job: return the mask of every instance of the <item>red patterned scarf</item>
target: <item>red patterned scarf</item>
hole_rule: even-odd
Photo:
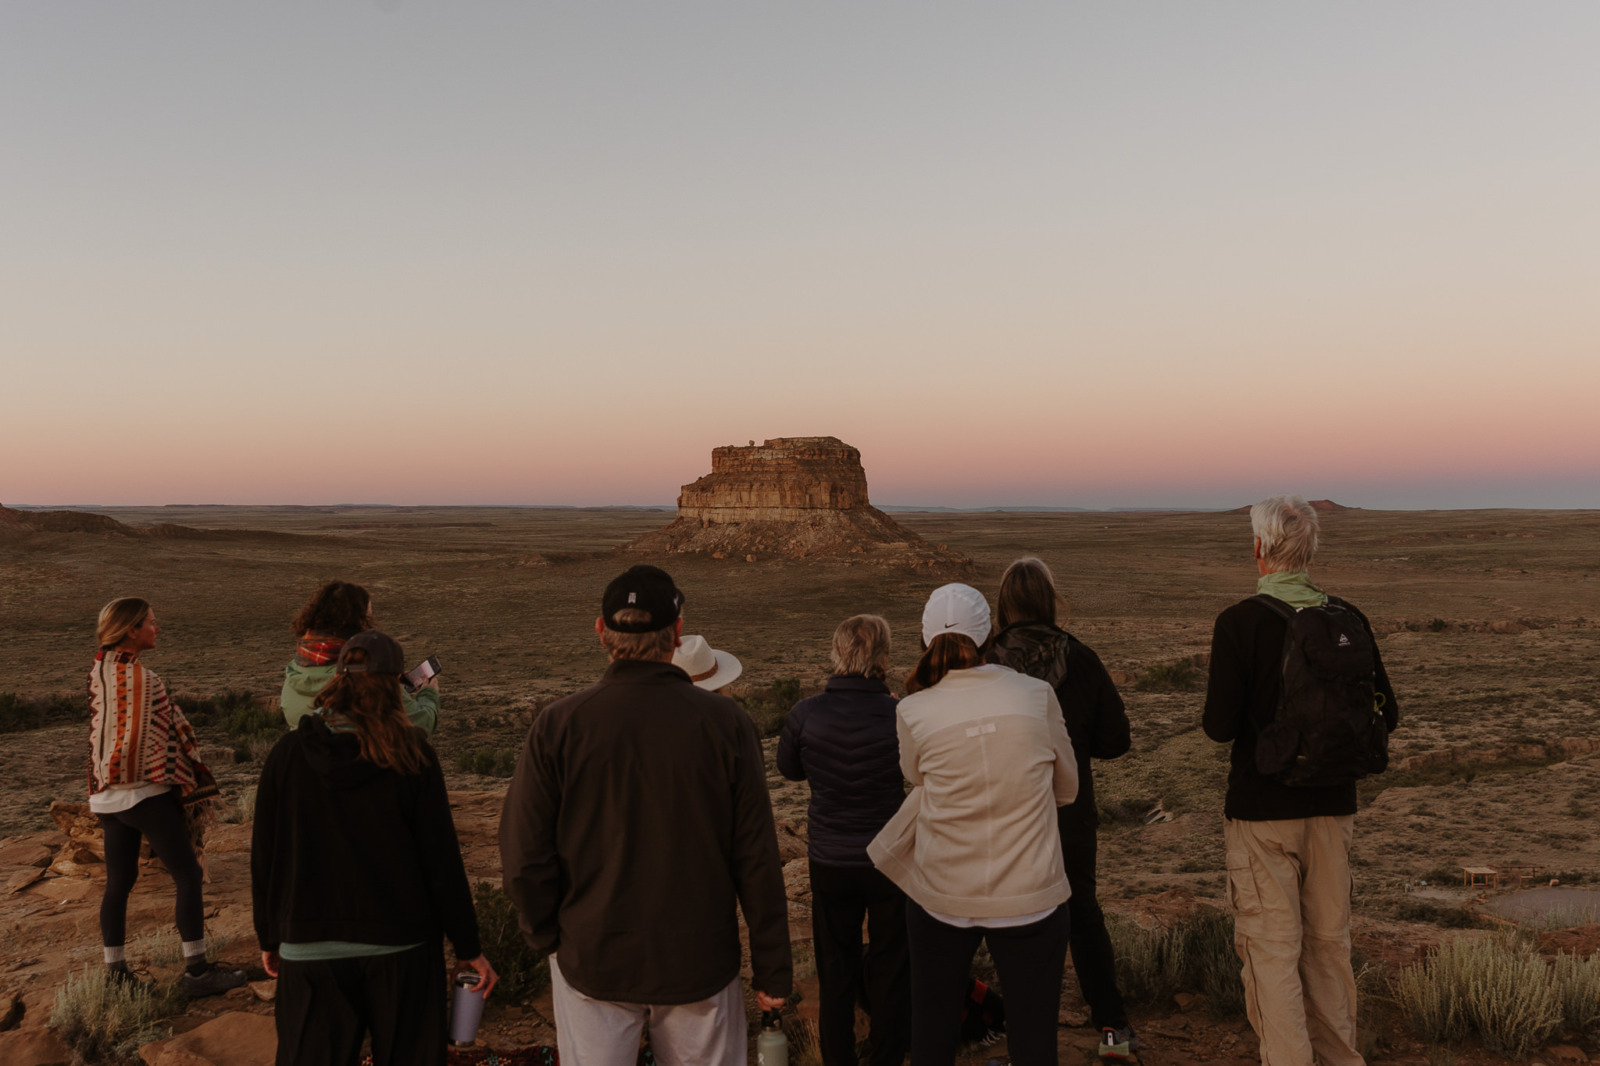
[[[308,633],[298,641],[296,655],[296,664],[305,667],[330,664],[336,661],[346,641],[346,638],[327,638]]]

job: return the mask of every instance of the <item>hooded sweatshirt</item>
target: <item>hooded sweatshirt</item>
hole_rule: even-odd
[[[280,695],[280,705],[290,729],[295,729],[303,718],[312,713],[314,699],[334,676],[335,664],[304,665],[292,660],[286,667],[284,683]],[[407,717],[430,737],[435,730],[441,703],[439,691],[433,687],[421,687],[414,693],[402,690],[402,702]]]
[[[402,774],[361,759],[356,736],[332,731],[320,716],[312,715],[277,743],[265,763],[257,791],[251,862],[253,918],[261,949],[274,952],[282,945],[340,941],[364,945],[409,945],[447,935],[459,959],[481,955],[475,912],[437,756],[424,741],[425,766],[419,774]]]

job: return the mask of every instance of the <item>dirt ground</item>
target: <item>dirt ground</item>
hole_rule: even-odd
[[[141,594],[153,602],[165,632],[146,660],[180,694],[243,690],[274,697],[294,644],[288,620],[318,581],[338,576],[370,587],[380,622],[416,659],[433,652],[444,665],[444,709],[436,742],[448,768],[461,751],[518,744],[536,704],[588,684],[605,665],[592,628],[604,582],[635,560],[667,566],[686,593],[685,627],[743,659],[742,692],[758,696],[780,678],[816,687],[827,673],[827,641],[837,620],[862,610],[885,614],[898,637],[893,669],[901,675],[914,663],[921,602],[936,582],[873,558],[733,561],[687,556],[641,560],[616,549],[672,517],[665,511],[484,508],[187,508],[105,509],[132,527],[178,522],[204,535],[22,534],[0,541],[0,632],[10,663],[0,690],[28,697],[82,692],[97,608],[115,595]],[[1370,616],[1400,702],[1402,728],[1393,736],[1394,769],[1365,786],[1355,849],[1358,948],[1373,958],[1409,961],[1473,895],[1458,888],[1461,866],[1521,862],[1572,885],[1600,882],[1594,811],[1600,791],[1600,755],[1582,745],[1600,736],[1600,512],[1345,512],[1327,514],[1314,578]],[[1046,559],[1073,607],[1068,627],[1100,654],[1120,684],[1135,728],[1132,753],[1096,768],[1102,811],[1101,892],[1107,908],[1137,911],[1139,898],[1172,891],[1218,900],[1224,889],[1220,818],[1227,754],[1197,730],[1211,622],[1221,608],[1255,591],[1248,518],[1239,514],[1067,514],[896,514],[913,531],[975,559],[973,583],[992,596],[1004,564],[1023,553]],[[52,981],[95,958],[95,881],[53,876],[0,900],[0,988],[24,993],[27,1024],[39,1024]],[[75,723],[6,736],[0,747],[0,848],[50,837],[49,800],[82,800],[85,727]],[[1256,1045],[1247,1025],[1168,1005],[1134,1017],[1146,1039],[1144,1062],[1252,1061]],[[252,958],[239,827],[226,826],[212,845],[214,925],[241,964]],[[451,772],[466,836],[472,876],[498,880],[491,826],[501,780]],[[486,1031],[510,1042],[540,1037],[547,1012],[539,1002],[492,1009]],[[170,917],[170,891],[156,875],[141,882],[133,928],[161,929]],[[228,762],[220,728],[201,731],[226,790],[236,795],[253,783],[255,764]],[[1153,666],[1196,661],[1200,685],[1147,691],[1138,682]],[[807,791],[771,775],[777,818],[803,827]],[[1387,1062],[1425,1062],[1424,1053],[1397,1022],[1375,1056]],[[1093,1032],[1063,1027],[1064,1062],[1093,1058]],[[20,868],[0,861],[0,886]],[[224,1001],[191,1008],[200,1018]]]

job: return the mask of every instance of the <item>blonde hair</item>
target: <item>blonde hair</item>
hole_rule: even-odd
[[[881,679],[887,675],[891,636],[888,622],[879,615],[860,614],[848,618],[839,624],[833,635],[830,653],[835,675],[858,675]]]
[[[676,632],[674,626],[670,624],[660,629],[639,633],[622,632],[606,627],[601,631],[601,641],[613,660],[658,660],[670,657],[675,645]],[[613,621],[625,624],[649,623],[653,618],[649,612],[639,608],[622,608],[613,613]]]
[[[1307,570],[1318,547],[1320,521],[1317,512],[1303,497],[1295,495],[1279,495],[1262,500],[1251,507],[1250,514],[1253,533],[1260,541],[1260,555],[1272,572],[1299,571]]]
[[[97,647],[104,649],[112,647],[121,642],[129,632],[143,624],[151,609],[150,605],[145,599],[134,597],[123,597],[111,601],[101,609],[98,616],[96,634]]]

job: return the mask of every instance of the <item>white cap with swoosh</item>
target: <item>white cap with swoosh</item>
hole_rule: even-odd
[[[967,636],[981,647],[991,631],[989,605],[980,591],[966,584],[951,583],[940,587],[930,595],[922,617],[923,640],[928,645],[942,633],[955,633]]]

